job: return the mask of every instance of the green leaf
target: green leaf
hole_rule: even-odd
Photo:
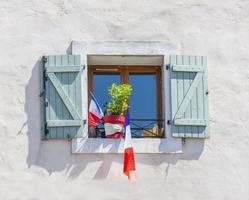
[[[130,84],[120,84],[118,85],[113,83],[108,89],[109,96],[111,96],[111,100],[110,101],[107,105],[107,110],[108,114],[120,115],[124,115],[125,112],[128,107],[128,100],[131,94],[132,88]]]

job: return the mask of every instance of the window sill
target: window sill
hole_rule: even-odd
[[[113,139],[93,138],[89,138],[85,137],[87,138],[74,138],[72,141],[72,153],[78,154],[83,153],[123,153],[124,151],[123,139]],[[180,141],[179,143],[179,140],[172,138],[166,138],[162,139],[158,138],[142,138],[140,139],[133,139],[134,152],[137,153],[182,153],[182,146]]]

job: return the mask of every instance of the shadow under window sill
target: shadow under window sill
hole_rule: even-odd
[[[90,138],[86,137],[84,138],[73,138],[72,141],[71,149],[72,153],[80,154],[81,153],[123,153],[124,151],[124,139],[118,139],[96,138]],[[135,154],[136,153],[182,153],[182,147],[181,143],[173,138],[167,139],[169,138],[133,138],[132,140]]]

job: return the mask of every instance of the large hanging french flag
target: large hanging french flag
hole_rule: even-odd
[[[125,117],[124,130],[124,160],[123,171],[125,175],[127,175],[129,180],[135,180],[134,172],[135,170],[135,164],[134,153],[132,143],[131,130],[130,126],[129,113],[127,109]]]
[[[101,108],[100,107],[97,101],[93,95],[92,96],[89,109],[88,118],[88,122],[89,126],[94,126],[95,128],[98,124],[100,120],[101,119],[102,119],[104,115]]]

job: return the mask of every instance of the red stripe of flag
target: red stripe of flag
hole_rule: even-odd
[[[124,165],[123,170],[124,174],[128,176],[129,179],[133,178],[132,177],[131,171],[135,171],[136,170],[135,167],[135,160],[134,156],[133,147],[129,147],[131,148],[126,148],[124,152]]]
[[[102,119],[104,115],[101,108],[100,107],[97,101],[93,95],[92,93],[92,96],[89,108],[88,118],[88,122],[89,126],[94,126],[95,128],[98,124],[100,120],[101,119]]]
[[[94,126],[95,128],[98,124],[100,120],[97,116],[90,112],[88,114],[88,122],[89,126]]]

